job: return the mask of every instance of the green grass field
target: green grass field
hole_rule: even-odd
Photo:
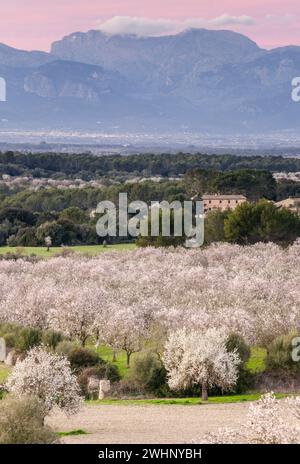
[[[114,364],[118,367],[121,377],[124,378],[128,377],[130,374],[130,368],[128,369],[126,365],[126,353],[123,351],[118,351],[116,360],[117,361],[113,362],[113,351],[110,347],[106,346],[99,346],[96,351],[101,358]],[[265,368],[265,364],[266,350],[262,348],[256,347],[251,349],[251,356],[247,364],[247,367],[249,371],[254,373],[263,372]],[[3,364],[0,364],[0,385],[4,382],[9,374],[10,370],[8,367]],[[132,365],[137,354],[133,354],[131,358],[131,365]],[[89,345],[89,348],[95,349],[93,345]],[[232,400],[232,396],[227,397]],[[172,400],[170,401],[181,401],[179,400]],[[193,401],[198,399],[193,398]],[[166,401],[164,400],[156,400],[159,401]]]
[[[49,258],[54,256],[60,254],[63,250],[68,249],[78,253],[84,253],[88,254],[92,256],[96,255],[102,252],[114,250],[121,251],[127,251],[135,249],[136,245],[134,243],[124,244],[109,245],[106,247],[101,246],[103,245],[86,246],[60,247],[52,247],[48,253],[47,249],[44,247],[0,247],[0,254],[15,253],[19,253],[26,256],[35,255],[44,258]]]
[[[235,403],[249,401],[256,401],[260,398],[261,394],[259,393],[252,393],[254,394],[233,395],[210,397],[207,402],[203,402],[201,399],[193,397],[189,398],[173,398],[151,399],[142,399],[138,400],[130,399],[114,399],[100,400],[86,401],[86,405],[93,405],[97,404],[106,405],[185,405],[189,406],[205,404],[214,404],[231,403]],[[287,394],[276,394],[276,397],[279,399],[287,397]]]
[[[123,351],[118,351],[117,354],[116,360],[117,361],[113,362],[113,351],[110,347],[104,346],[100,346],[96,351],[103,360],[108,361],[112,363],[118,367],[120,374],[122,378],[126,378],[128,376],[130,372],[130,368],[127,368],[126,363],[126,353]],[[134,361],[135,355],[134,353],[131,357],[131,366]],[[94,349],[93,345],[91,348]]]
[[[266,349],[258,347],[255,347],[251,348],[251,355],[247,363],[247,368],[250,372],[255,373],[259,373],[264,371],[266,367],[265,362],[265,358],[266,360],[267,353]]]
[[[10,369],[5,365],[1,363],[0,364],[0,385],[4,383],[10,372]]]
[[[265,371],[265,365],[266,351],[264,348],[256,347],[251,348],[251,353],[249,361],[247,363],[247,368],[250,372],[255,373],[259,373]],[[118,368],[122,378],[126,378],[130,372],[130,368],[128,369],[126,365],[126,353],[123,351],[118,351],[117,354],[117,358],[115,362],[113,362]],[[96,350],[100,357],[106,361],[112,362],[113,358],[113,351],[110,347],[106,346],[101,346]],[[131,357],[131,365],[132,365],[137,354],[133,354]],[[89,347],[94,350],[94,346],[90,345]]]
[[[251,394],[217,396],[209,398],[208,402],[203,402],[199,397],[183,398],[168,398],[146,399],[113,399],[86,401],[86,405],[98,405],[96,404],[106,405],[184,405],[188,406],[206,404],[235,403],[249,401],[255,401],[259,399],[261,395],[260,393],[249,393]],[[265,367],[265,361],[266,351],[261,348],[253,348],[251,351],[251,356],[247,366],[250,371],[255,372],[262,372]],[[126,366],[126,353],[120,350],[117,354],[117,360],[113,363],[118,366],[122,378],[127,378],[130,374],[130,370]],[[113,357],[113,353],[112,349],[106,346],[100,346],[97,350],[97,352],[102,359],[112,362]],[[10,372],[10,368],[0,363],[0,385],[4,383]],[[86,432],[77,430],[71,432],[61,433],[61,436],[75,434],[81,434]],[[285,398],[287,394],[277,394],[276,398]],[[131,360],[133,363],[135,355],[133,355]],[[94,349],[92,345],[89,347]]]

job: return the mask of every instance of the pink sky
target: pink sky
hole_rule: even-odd
[[[15,0],[2,0],[0,12],[0,42],[16,47],[26,49],[37,49],[49,51],[51,43],[72,32],[89,30],[97,28],[99,24],[117,16],[142,17],[144,22],[148,19],[155,19],[172,20],[175,28],[183,29],[186,20],[200,20],[199,25],[203,23],[205,27],[231,29],[245,34],[254,40],[261,46],[268,48],[284,45],[293,44],[300,45],[300,0],[164,0]],[[214,19],[227,14],[233,20],[224,21]],[[119,22],[114,20],[114,27]],[[143,27],[142,21],[139,27]]]

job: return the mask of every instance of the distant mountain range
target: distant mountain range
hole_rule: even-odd
[[[249,133],[300,129],[300,105],[291,100],[291,80],[300,74],[300,47],[292,46],[279,48],[268,51],[260,48],[252,41],[243,35],[229,31],[216,31],[200,29],[193,29],[171,36],[141,38],[133,35],[117,35],[111,36],[99,31],[90,31],[86,33],[74,33],[53,44],[50,53],[22,51],[0,44],[0,76],[7,80],[7,102],[0,104],[0,129],[61,129],[101,131],[112,130],[154,132],[174,132],[187,131],[215,133]]]

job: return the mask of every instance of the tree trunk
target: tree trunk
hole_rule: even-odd
[[[130,361],[131,353],[126,353],[127,357],[127,368],[131,367],[130,366]]]
[[[207,386],[205,382],[203,382],[202,385],[202,399],[203,401],[207,401],[208,399],[208,397]]]
[[[87,338],[89,337],[85,336],[82,336],[80,340],[81,346],[84,348],[86,344]]]
[[[117,352],[115,351],[113,351],[113,358],[112,362],[116,362],[117,360]]]

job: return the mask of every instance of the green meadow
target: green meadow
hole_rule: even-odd
[[[49,251],[44,247],[0,247],[0,254],[18,254],[26,256],[35,255],[44,258],[48,258],[56,256],[62,253],[63,251],[68,250],[78,253],[88,254],[89,255],[94,256],[100,253],[113,250],[120,251],[129,251],[135,249],[136,245],[133,243],[126,243],[124,244],[107,245],[105,248],[103,245],[80,246],[64,247],[52,247]]]

